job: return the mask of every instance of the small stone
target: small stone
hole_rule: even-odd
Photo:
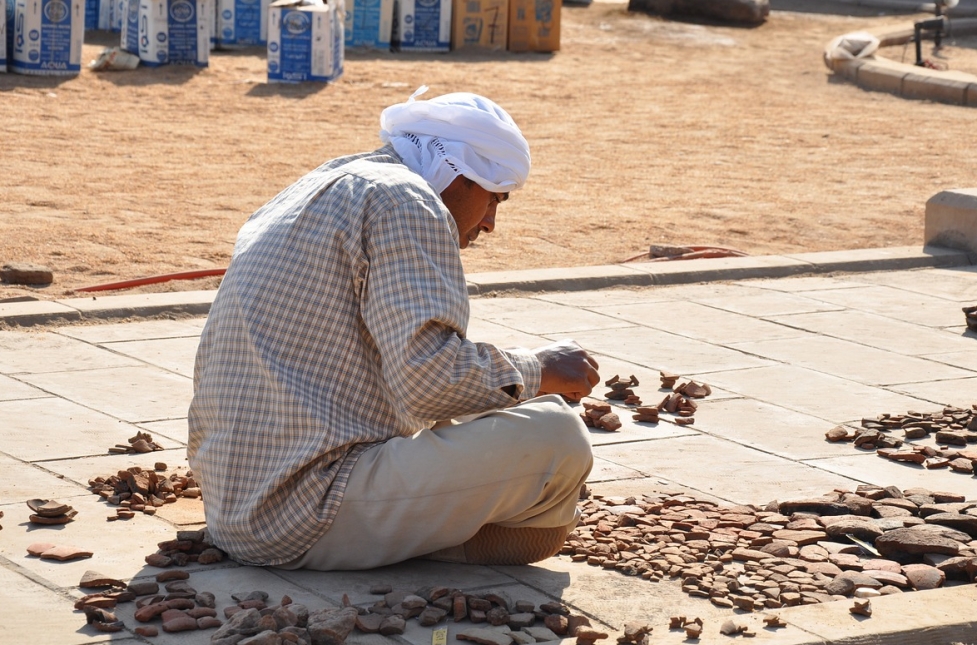
[[[374,585],[369,588],[369,593],[375,595],[384,595],[389,593],[392,591],[392,587],[389,585]]]
[[[141,636],[146,637],[154,637],[158,636],[159,632],[157,627],[153,626],[140,626],[133,629],[134,633]]]

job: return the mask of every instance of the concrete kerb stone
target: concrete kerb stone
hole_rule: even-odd
[[[53,301],[37,301],[0,304],[0,326],[23,327],[61,323],[107,320],[126,318],[148,318],[167,315],[207,315],[217,291],[191,291],[64,299]]]
[[[940,192],[929,199],[926,204],[924,232],[924,240],[929,244],[972,252],[977,252],[977,189],[952,189]]]
[[[598,266],[484,273],[468,275],[468,293],[473,296],[507,292],[534,293],[549,291],[582,291],[631,286],[657,286],[845,272],[850,273],[932,267],[968,266],[977,263],[977,255],[964,250],[927,246],[923,247],[901,247],[808,253],[778,256],[753,256],[653,263],[652,262]],[[212,290],[126,295],[0,304],[0,326],[25,327],[57,323],[155,317],[170,315],[206,316],[217,292]]]
[[[853,60],[829,60],[825,54],[825,63],[834,73],[854,81],[859,86],[872,91],[882,91],[899,95],[908,99],[920,99],[964,106],[977,106],[977,76],[957,71],[940,71],[894,61],[880,56]],[[881,47],[894,46],[911,42],[914,37],[913,23],[891,26],[871,33],[879,39]],[[977,34],[977,18],[957,18],[951,21],[948,36],[963,36]]]

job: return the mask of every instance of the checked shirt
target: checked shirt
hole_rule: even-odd
[[[203,489],[207,525],[214,543],[243,563],[265,565],[283,564],[300,556],[324,534],[338,511],[344,487],[358,456],[371,446],[397,436],[410,436],[437,421],[507,407],[517,402],[500,389],[514,384],[519,399],[536,395],[540,377],[539,363],[528,350],[505,350],[466,339],[469,306],[454,220],[430,185],[402,164],[390,145],[376,151],[337,159],[310,172],[257,211],[240,230],[230,265],[211,309],[196,356],[193,399],[189,410],[189,462]]]

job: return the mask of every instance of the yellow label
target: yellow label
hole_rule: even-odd
[[[432,635],[432,645],[446,645],[447,637],[447,628],[439,628],[435,629]]]

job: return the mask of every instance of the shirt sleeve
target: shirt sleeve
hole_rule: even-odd
[[[361,293],[361,309],[365,326],[377,348],[382,370],[381,378],[393,407],[417,419],[430,422],[506,407],[516,402],[502,388],[514,385],[517,400],[533,395],[538,388],[540,367],[534,356],[526,350],[503,351],[488,343],[475,343],[465,338],[470,312],[455,223],[439,200],[415,198],[377,214],[365,230],[365,254],[368,262],[367,277]]]

